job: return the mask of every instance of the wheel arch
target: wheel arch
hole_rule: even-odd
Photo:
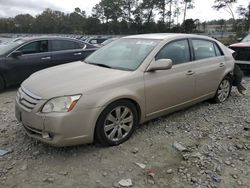
[[[117,97],[106,102],[105,107],[100,113],[100,114],[99,114],[97,119],[98,119],[102,112],[105,108],[114,103],[122,100],[126,100],[132,103],[135,107],[138,113],[138,121],[141,122],[142,118],[142,109],[140,104],[134,97],[128,96],[120,96],[122,97]]]
[[[132,104],[133,104],[136,109],[138,117],[138,121],[140,124],[141,120],[141,114],[142,114],[140,105],[139,104],[135,99],[128,97],[119,97],[121,98],[117,98],[108,102],[102,109],[98,114],[96,120],[94,130],[93,138],[94,142],[98,142],[97,129],[97,124],[101,115],[107,107],[117,102],[122,101],[128,101]]]
[[[226,77],[229,77],[231,81],[231,84],[233,82],[234,78],[233,72],[231,70],[229,73],[228,71],[222,79]]]

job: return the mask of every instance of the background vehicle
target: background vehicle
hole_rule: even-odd
[[[250,41],[248,42],[242,42],[230,45],[229,48],[230,48],[235,51],[235,55],[234,56],[236,61],[236,65],[237,63],[241,69],[245,71],[250,71]]]
[[[243,38],[241,42],[250,42],[250,33],[245,37]]]
[[[33,137],[47,143],[58,146],[73,145],[93,142],[94,139],[104,145],[117,145],[126,141],[132,134],[138,124],[208,99],[212,99],[220,104],[230,96],[232,72],[234,68],[234,59],[229,49],[219,42],[208,37],[184,34],[146,34],[125,37],[117,40],[93,53],[82,62],[78,62],[68,65],[60,66],[36,73],[23,82],[17,94],[16,103],[16,117],[24,126],[29,136]]]
[[[104,46],[120,38],[111,38],[109,39],[108,39],[101,43],[100,46]]]
[[[91,37],[86,39],[85,42],[88,42],[86,43],[97,45],[95,44],[100,44],[107,40],[108,39],[112,38],[111,37],[99,36],[95,37]]]
[[[53,66],[71,62],[85,59],[86,57],[97,49],[97,47],[82,41],[68,38],[60,37],[37,37],[33,38],[18,38],[0,46],[0,90],[6,87],[16,84],[20,83],[33,73],[39,70]]]

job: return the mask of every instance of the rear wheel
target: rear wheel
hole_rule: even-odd
[[[4,81],[2,77],[0,75],[0,91],[2,91],[3,90],[5,85],[4,86]]]
[[[111,104],[103,111],[98,119],[96,127],[95,134],[97,141],[101,144],[105,146],[113,146],[118,145],[128,140],[134,131],[136,126],[138,123],[138,113],[135,107],[130,101],[126,100],[121,100]]]
[[[214,101],[217,103],[221,103],[225,101],[229,96],[231,92],[232,85],[231,80],[227,75],[221,82],[217,90],[216,94],[214,98]]]

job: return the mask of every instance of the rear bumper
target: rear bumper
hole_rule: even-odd
[[[94,132],[96,121],[96,115],[100,110],[99,108],[91,109],[79,112],[57,113],[44,114],[37,112],[38,113],[32,112],[27,112],[21,107],[16,100],[15,109],[15,115],[18,120],[22,123],[25,129],[27,134],[31,137],[41,141],[50,145],[61,147],[62,146],[66,146],[77,145],[81,144],[92,143],[94,139]]]

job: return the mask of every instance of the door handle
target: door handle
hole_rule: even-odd
[[[82,55],[82,53],[80,52],[76,53],[73,54],[76,56]]]
[[[195,73],[191,70],[188,70],[186,73],[186,75],[193,75]]]
[[[44,57],[40,59],[44,60],[50,60],[52,58],[50,57]]]
[[[224,67],[225,65],[224,61],[223,63],[220,63],[219,65],[220,67]]]

